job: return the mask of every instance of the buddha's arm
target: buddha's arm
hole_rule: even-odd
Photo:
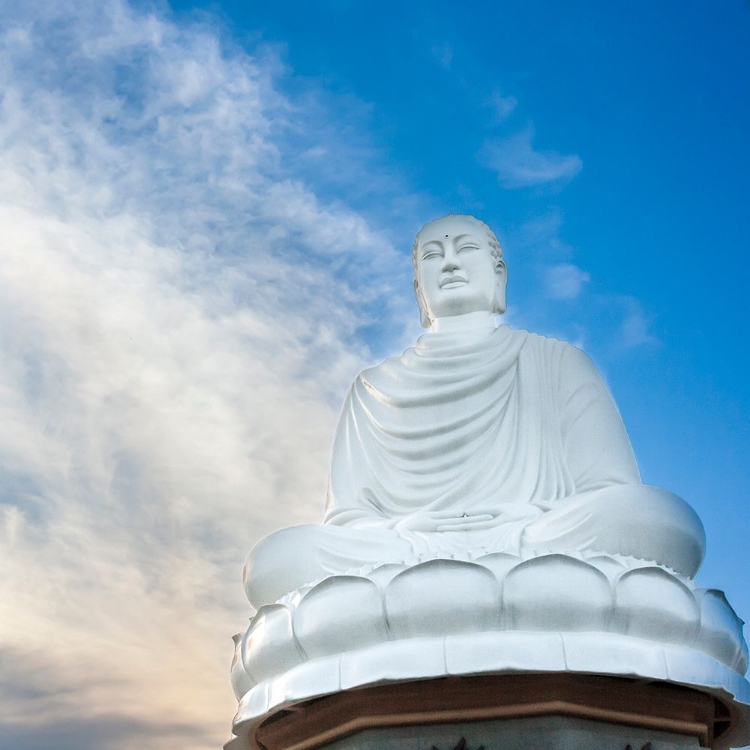
[[[576,494],[613,485],[640,485],[641,481],[637,465],[628,435],[615,403],[597,370],[586,354],[572,346],[567,346],[562,358],[560,376],[560,398],[562,441],[568,467],[573,478]]]
[[[326,497],[325,524],[363,529],[393,527],[394,520],[388,517],[379,506],[373,491],[366,489],[378,483],[364,444],[367,439],[363,432],[367,431],[360,414],[358,420],[355,392],[357,385],[356,380],[349,391],[345,400],[335,434]]]
[[[665,565],[685,575],[694,576],[700,565],[705,551],[705,535],[699,518],[686,502],[671,492],[642,484],[628,436],[616,406],[597,371],[586,355],[569,346],[563,355],[560,376],[560,398],[562,437],[568,467],[574,481],[575,495],[548,512],[524,530],[523,542],[529,549],[552,551],[574,549],[588,549],[614,554],[623,554]]]
[[[330,514],[326,516],[326,523],[360,530],[375,529],[391,529],[397,532],[428,532],[478,530],[492,527],[496,525],[495,516],[489,513],[478,513],[462,515],[453,509],[445,511],[418,511],[392,517],[353,511]]]

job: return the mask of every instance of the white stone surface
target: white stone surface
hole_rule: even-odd
[[[741,720],[724,745],[750,743],[750,686],[742,676],[747,666],[747,650],[742,634],[742,622],[719,591],[701,589],[693,580],[678,577],[651,563],[624,558],[576,557],[554,554],[524,559],[505,556],[501,567],[496,554],[468,562],[440,559],[419,563],[376,585],[378,568],[368,575],[329,577],[301,595],[261,608],[242,642],[241,659],[248,668],[243,684],[256,683],[244,694],[239,690],[240,707],[234,725],[238,735],[266,712],[292,702],[381,682],[484,673],[561,672],[589,673],[669,681],[701,689],[724,700]]]
[[[705,541],[701,522],[686,502],[668,491],[643,485],[624,425],[606,387],[587,355],[566,343],[494,324],[493,313],[504,310],[506,270],[499,244],[489,229],[471,217],[449,216],[424,227],[415,246],[415,286],[425,319],[432,328],[409,350],[359,374],[346,399],[334,443],[324,525],[284,529],[265,540],[250,554],[245,577],[247,594],[256,608],[273,602],[290,591],[329,575],[340,575],[382,563],[409,564],[422,557],[473,556],[495,552],[518,554],[576,550],[629,555],[654,561],[687,576],[694,576],[703,558]]]
[[[505,310],[506,267],[494,233],[473,217],[449,216],[425,226],[414,245],[415,288],[427,333],[408,351],[358,375],[346,399],[335,438],[324,524],[285,529],[264,540],[251,553],[244,574],[246,593],[259,612],[238,644],[231,679],[240,704],[234,727],[238,737],[269,710],[314,697],[373,683],[481,673],[577,672],[671,681],[709,692],[727,703],[737,720],[722,743],[750,744],[750,685],[743,679],[748,655],[740,621],[721,592],[701,589],[693,580],[703,558],[706,543],[701,522],[686,502],[668,491],[642,485],[627,433],[612,398],[588,357],[568,344],[494,324],[494,314]]]

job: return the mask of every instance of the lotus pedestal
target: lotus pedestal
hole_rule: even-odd
[[[243,637],[238,637],[232,679],[240,704],[227,750],[306,750],[325,746],[339,750],[452,750],[463,742],[462,750],[553,750],[557,749],[626,750],[673,750],[691,747],[730,748],[750,744],[750,686],[743,676],[748,662],[742,624],[721,593],[704,589],[657,566],[622,559],[547,555],[524,559],[496,553],[470,561],[436,559],[409,566],[385,566],[353,576],[332,577],[260,609]]]

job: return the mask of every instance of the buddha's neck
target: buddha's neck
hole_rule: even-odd
[[[490,332],[496,329],[493,313],[486,311],[478,311],[447,317],[437,318],[432,322],[431,331],[435,333],[477,333]]]

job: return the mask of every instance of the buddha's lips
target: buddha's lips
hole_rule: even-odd
[[[442,288],[450,284],[457,283],[467,283],[467,279],[460,276],[452,276],[445,279],[441,280],[439,284],[440,288]]]

